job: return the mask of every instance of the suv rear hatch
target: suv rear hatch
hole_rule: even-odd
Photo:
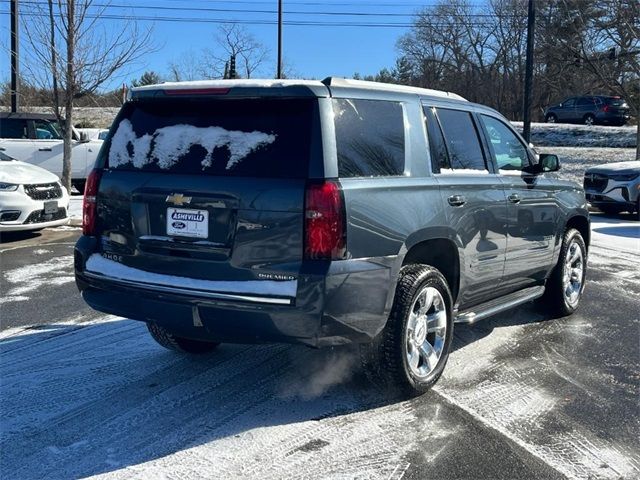
[[[268,298],[295,298],[297,274],[300,270],[304,251],[303,213],[306,181],[312,164],[323,165],[317,98],[237,98],[206,96],[182,96],[175,98],[144,98],[127,103],[115,121],[96,165],[102,169],[97,198],[97,216],[94,234],[101,238],[99,255],[93,255],[87,263],[87,270],[139,282],[262,296]]]

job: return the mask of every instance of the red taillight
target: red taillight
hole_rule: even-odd
[[[344,258],[346,246],[345,213],[342,194],[338,185],[333,182],[326,182],[319,184],[309,184],[306,189],[305,200],[305,259],[327,259],[332,260]]]
[[[609,105],[604,105],[601,109],[602,112],[608,112],[610,108]]]
[[[96,200],[102,171],[98,169],[93,169],[87,178],[84,192],[83,207],[83,235],[95,235],[96,211]]]

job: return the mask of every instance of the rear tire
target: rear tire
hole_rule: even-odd
[[[583,123],[588,126],[591,126],[595,124],[595,119],[594,115],[590,114],[588,114],[583,117]]]
[[[147,323],[147,327],[153,339],[162,346],[168,349],[184,353],[197,354],[201,354],[208,353],[216,349],[220,344],[216,342],[194,340],[181,337],[175,335],[165,328],[153,323]]]
[[[546,283],[545,293],[540,302],[542,309],[554,316],[566,316],[572,314],[577,309],[584,290],[587,267],[587,251],[585,243],[579,231],[575,229],[568,229],[565,233],[560,252],[558,262]]]
[[[435,384],[443,372],[448,356],[453,336],[452,295],[444,277],[437,269],[424,265],[416,264],[402,267],[397,285],[394,302],[387,324],[384,329],[372,343],[361,345],[361,357],[364,368],[370,380],[381,388],[388,389],[403,396],[414,396],[424,393]]]

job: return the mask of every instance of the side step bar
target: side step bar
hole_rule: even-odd
[[[536,286],[515,292],[509,295],[475,306],[468,310],[457,313],[454,318],[455,323],[471,324],[507,310],[540,297],[544,294],[545,286]]]

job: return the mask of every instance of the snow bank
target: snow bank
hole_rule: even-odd
[[[603,126],[592,126],[569,124],[532,123],[531,128],[531,142],[537,146],[589,147],[636,148],[636,126],[617,127]],[[510,122],[521,133],[523,126],[523,122]]]
[[[277,136],[256,131],[250,132],[230,131],[220,127],[209,127],[203,128],[182,124],[158,128],[153,135],[147,134],[137,137],[134,131],[130,121],[126,119],[120,123],[111,143],[109,155],[109,165],[115,167],[132,163],[134,167],[141,168],[148,164],[156,162],[161,169],[169,169],[194,146],[198,145],[206,149],[206,154],[201,163],[203,168],[210,167],[214,160],[213,155],[216,148],[226,147],[230,154],[226,169],[231,168],[256,149],[274,142]]]

